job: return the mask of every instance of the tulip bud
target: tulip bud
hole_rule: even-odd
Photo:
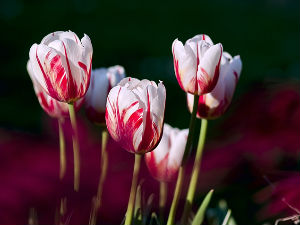
[[[181,44],[183,43],[177,39],[173,42],[172,46],[172,50],[174,63],[174,68],[176,77],[180,86],[185,92],[190,93],[196,95],[202,95],[211,92],[216,85],[217,81],[219,77],[219,68],[222,55],[222,46],[220,43],[215,45],[207,35],[201,34],[194,37],[186,41],[185,45]]]
[[[46,93],[56,100],[63,102],[72,103],[84,96],[89,86],[92,63],[92,55],[93,51],[91,42],[88,36],[86,34],[80,41],[76,34],[70,31],[66,32],[59,31],[50,34],[43,38],[40,44],[33,44],[29,53],[30,59],[36,82],[41,86]]]
[[[125,69],[121,66],[115,66],[107,68],[100,68],[92,71],[91,76],[90,86],[87,92],[85,97],[86,109],[87,117],[93,122],[101,124],[105,122],[106,101],[109,91],[121,81],[125,76]]]
[[[48,115],[57,119],[70,116],[69,115],[69,108],[67,103],[61,102],[58,101],[46,94],[44,90],[35,79],[34,73],[30,60],[28,60],[27,66],[27,70],[29,74],[32,81],[35,93],[41,106]],[[80,99],[74,103],[75,110],[78,111],[82,104],[84,99]]]
[[[164,85],[160,82],[157,86],[154,81],[144,80],[141,81],[137,79],[128,77],[130,78],[124,78],[118,85],[111,89],[107,99],[106,108],[106,114],[105,116],[107,128],[113,139],[121,145],[121,147],[132,153],[142,154],[153,150],[158,144],[160,140],[162,132],[165,108],[166,92]]]
[[[220,77],[218,81],[216,86],[211,93],[200,96],[198,104],[197,115],[198,118],[213,119],[218,117],[222,115],[226,111],[230,104],[242,69],[242,63],[239,55],[232,58],[232,56],[228,53],[224,51],[221,63],[220,73]],[[194,96],[190,94],[187,94],[187,101],[189,110],[191,113],[193,106]]]
[[[145,154],[145,158],[146,164],[150,172],[153,177],[160,181],[164,181],[164,182],[173,180],[176,176],[181,164],[183,157],[186,143],[188,134],[188,129],[181,130],[174,128],[167,124],[164,124],[164,128],[162,138],[160,142],[156,148],[151,152]]]

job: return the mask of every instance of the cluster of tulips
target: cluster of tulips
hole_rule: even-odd
[[[60,179],[64,177],[66,166],[64,136],[61,124],[69,115],[73,130],[74,171],[74,189],[78,192],[80,184],[80,149],[76,121],[76,112],[81,106],[85,105],[87,117],[94,123],[102,127],[102,147],[101,170],[97,195],[94,200],[94,207],[92,211],[90,224],[96,224],[97,213],[101,204],[101,196],[107,168],[108,160],[106,149],[108,134],[124,149],[135,154],[135,159],[131,190],[125,220],[126,225],[131,225],[134,215],[139,170],[142,156],[144,156],[146,164],[153,177],[160,181],[161,185],[160,207],[164,208],[166,200],[167,182],[177,178],[177,181],[167,223],[169,225],[175,224],[175,218],[185,172],[185,164],[191,150],[196,118],[202,119],[198,145],[185,204],[181,219],[181,224],[186,224],[191,214],[191,208],[195,194],[207,126],[207,119],[214,119],[222,115],[226,110],[230,103],[241,72],[242,64],[239,56],[232,57],[229,53],[223,51],[221,43],[214,45],[209,36],[202,34],[187,40],[184,45],[177,39],[173,42],[172,49],[175,74],[180,86],[187,94],[187,103],[191,116],[189,129],[180,130],[164,123],[164,118],[166,98],[166,89],[162,81],[157,84],[153,81],[136,79],[131,77],[125,77],[125,69],[121,66],[115,66],[107,68],[92,69],[92,60],[93,50],[90,38],[86,35],[80,40],[76,34],[70,31],[64,32],[59,31],[50,34],[43,38],[40,44],[33,44],[29,53],[30,58],[27,64],[27,69],[32,81],[35,92],[41,106],[51,117],[57,118],[59,125],[60,149]],[[201,206],[194,220],[195,224],[201,224],[203,220],[203,212],[212,192],[210,192]]]

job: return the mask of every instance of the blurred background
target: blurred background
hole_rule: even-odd
[[[300,151],[299,36],[299,1],[287,0],[171,1],[143,1],[89,0],[49,1],[1,0],[0,5],[0,22],[2,33],[0,37],[0,54],[1,64],[0,89],[0,224],[27,224],[30,208],[35,208],[41,224],[53,223],[56,209],[61,197],[68,196],[69,224],[87,224],[92,197],[96,192],[99,173],[100,151],[100,131],[85,119],[84,109],[79,113],[80,129],[80,142],[82,146],[82,188],[78,194],[72,192],[72,153],[70,125],[67,120],[65,126],[69,158],[68,177],[61,183],[58,178],[59,162],[57,124],[43,112],[34,93],[26,68],[30,48],[33,43],[39,43],[44,36],[51,32],[61,30],[72,30],[81,38],[85,32],[91,38],[94,50],[93,59],[93,68],[106,67],[119,64],[125,67],[127,76],[163,81],[167,89],[166,122],[176,127],[186,128],[190,117],[186,105],[185,94],[178,85],[174,73],[171,46],[174,39],[178,38],[183,42],[197,34],[204,33],[209,35],[215,43],[221,42],[225,50],[234,55],[240,54],[243,64],[242,72],[231,107],[222,118],[209,122],[208,135],[194,211],[200,203],[205,193],[212,187],[216,190],[208,217],[215,215],[218,211],[219,200],[225,199],[238,225],[274,223],[275,219],[295,214],[280,200],[285,197],[291,205],[300,208],[300,181],[299,168]],[[109,143],[110,157],[109,177],[105,189],[105,207],[100,213],[99,224],[119,224],[124,216],[130,187],[133,156],[118,147],[111,139]],[[142,177],[146,180],[144,184],[146,195],[158,192],[158,182],[154,182],[143,165]],[[174,183],[171,183],[169,200],[171,200]],[[198,120],[197,129],[201,126]]]

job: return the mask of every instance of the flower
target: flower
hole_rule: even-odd
[[[198,118],[214,119],[222,115],[227,109],[231,102],[242,68],[242,63],[239,55],[232,58],[232,56],[228,53],[224,52],[221,62],[220,77],[215,88],[210,93],[200,96],[198,104],[197,115]],[[187,94],[187,100],[189,111],[192,112],[193,104],[194,100],[194,96],[190,94]]]
[[[76,34],[70,31],[66,32],[59,31],[50,34],[43,38],[40,44],[33,44],[29,53],[30,59],[36,80],[48,95],[57,100],[63,102],[72,103],[84,96],[89,86],[92,63],[92,55],[93,51],[91,42],[88,36],[86,34],[80,41]]]
[[[175,178],[180,166],[182,161],[186,143],[188,134],[188,129],[181,130],[174,128],[167,124],[165,124],[163,134],[162,139],[156,148],[151,152],[145,154],[145,158],[146,164],[150,172],[153,177],[160,181],[170,181]]]
[[[70,116],[69,115],[69,108],[67,103],[61,102],[58,101],[46,94],[44,90],[36,80],[34,74],[30,60],[28,60],[27,66],[27,70],[29,74],[32,81],[35,93],[41,106],[48,115],[57,119]],[[78,111],[83,103],[83,99],[80,99],[74,103],[75,110]]]
[[[196,95],[202,95],[211,92],[216,85],[219,77],[219,68],[222,55],[222,47],[221,43],[214,45],[208,35],[200,34],[202,35],[197,35],[190,39],[186,41],[185,45],[181,44],[183,43],[177,39],[173,42],[172,46],[172,50],[174,63],[174,68],[176,77],[180,86],[185,92],[190,93]]]
[[[107,68],[100,68],[92,71],[91,76],[90,86],[85,97],[86,109],[87,116],[92,122],[99,123],[104,123],[105,119],[106,101],[108,94],[112,87],[116,86],[125,76],[125,71],[123,67],[119,65]]]
[[[105,117],[108,130],[113,139],[121,145],[121,147],[132,153],[142,154],[153,150],[158,144],[160,140],[162,132],[165,108],[166,92],[164,85],[160,82],[157,86],[154,81],[144,80],[140,80],[128,77],[130,78],[124,78],[118,85],[111,89],[107,99],[106,108],[106,113]]]

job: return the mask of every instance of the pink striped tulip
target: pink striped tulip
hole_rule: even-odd
[[[86,34],[80,41],[76,34],[70,31],[66,32],[59,31],[50,34],[43,38],[40,44],[33,44],[29,53],[30,59],[34,73],[35,79],[47,94],[59,101],[70,103],[72,103],[84,96],[89,86],[92,63],[92,55],[93,51],[91,42],[88,36]]]
[[[113,139],[120,144],[120,146],[130,152],[141,154],[151,151],[158,145],[161,137],[163,126],[165,108],[166,92],[164,85],[160,82],[157,86],[154,81],[144,80],[141,81],[137,79],[128,77],[130,78],[124,78],[118,85],[111,89],[107,99],[106,108],[106,124],[109,132]]]
[[[228,52],[224,52],[221,63],[220,73],[220,77],[216,86],[211,93],[200,96],[198,105],[197,116],[199,118],[213,119],[218,117],[222,115],[226,111],[230,104],[241,72],[242,66],[242,62],[239,56],[232,57]],[[188,107],[191,113],[193,106],[194,96],[190,94],[187,94]]]
[[[69,115],[69,108],[67,103],[61,102],[58,101],[54,99],[47,94],[45,92],[38,82],[35,79],[34,72],[32,69],[30,59],[27,64],[27,70],[29,74],[32,81],[35,93],[41,106],[48,115],[55,118],[59,119],[61,118],[68,117]],[[78,111],[83,103],[83,99],[80,99],[74,103],[75,110]]]
[[[105,123],[105,119],[106,101],[109,91],[121,81],[125,76],[125,71],[123,67],[119,65],[107,68],[100,68],[92,71],[91,76],[90,86],[85,97],[86,110],[87,116],[92,122],[100,124]]]
[[[176,176],[181,164],[183,157],[186,143],[188,134],[188,129],[181,130],[174,128],[167,124],[165,124],[163,133],[162,138],[158,146],[151,152],[145,154],[145,158],[146,164],[150,172],[153,177],[160,181],[164,181],[165,182],[173,180]]]
[[[181,44],[183,43],[177,39],[173,42],[172,47],[175,74],[178,82],[180,86],[185,92],[190,93],[196,95],[202,95],[211,92],[216,85],[219,77],[219,71],[220,63],[222,55],[222,47],[221,43],[214,45],[208,35],[201,34],[194,37],[186,41],[185,45]]]

